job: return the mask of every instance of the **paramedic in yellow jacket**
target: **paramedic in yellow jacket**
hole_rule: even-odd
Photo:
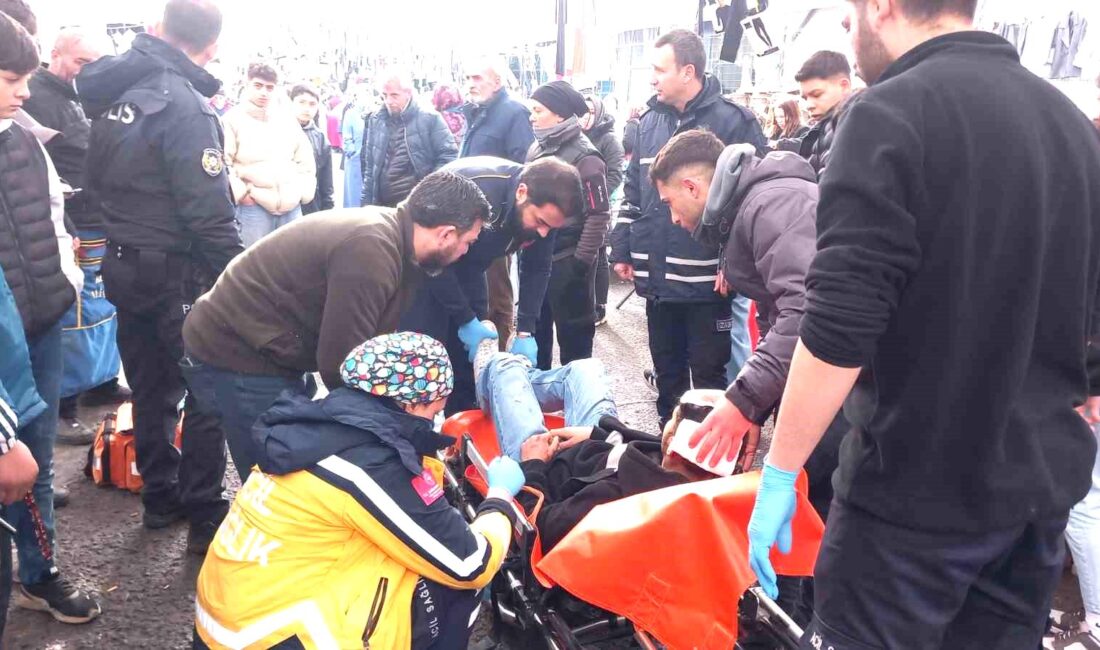
[[[211,545],[198,579],[195,648],[374,648],[383,650],[465,648],[478,604],[477,589],[486,586],[500,566],[511,538],[512,512],[510,501],[525,482],[517,463],[503,457],[489,466],[489,494],[471,525],[443,497],[441,467],[433,454],[453,441],[432,430],[432,419],[442,410],[454,383],[447,351],[438,341],[420,334],[398,333],[375,337],[353,350],[340,370],[345,384],[320,401],[286,393],[257,423],[252,435],[262,453],[258,468],[245,483]]]

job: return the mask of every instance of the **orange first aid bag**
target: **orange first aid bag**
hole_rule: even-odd
[[[143,483],[136,464],[136,447],[133,432],[132,404],[128,402],[121,405],[116,413],[108,413],[97,429],[89,454],[90,476],[98,486],[112,486],[135,493],[140,491]]]

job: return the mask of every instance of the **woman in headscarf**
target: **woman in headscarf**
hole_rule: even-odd
[[[440,84],[435,89],[432,99],[433,106],[443,117],[449,129],[455,138],[456,144],[460,146],[466,131],[466,119],[461,109],[464,103],[461,93],[454,85]]]

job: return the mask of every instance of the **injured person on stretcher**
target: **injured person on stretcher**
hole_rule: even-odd
[[[632,429],[620,423],[604,366],[598,359],[581,359],[551,370],[535,369],[524,356],[496,351],[496,345],[485,344],[479,350],[474,363],[479,406],[493,421],[502,453],[521,462],[527,485],[545,496],[535,524],[539,531],[543,551],[548,553],[590,510],[599,505],[641,493],[690,482],[717,478],[715,474],[669,449],[677,433],[702,421],[724,393],[719,390],[693,390],[685,393],[661,437]],[[563,411],[566,427],[552,430],[546,428],[544,413]],[[752,464],[752,450],[745,449],[737,462],[721,466],[724,475],[733,474],[734,468]],[[536,496],[522,491],[516,498],[528,513],[534,508]]]

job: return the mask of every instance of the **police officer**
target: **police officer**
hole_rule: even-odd
[[[472,180],[480,189],[492,207],[491,222],[464,256],[422,285],[413,304],[402,317],[400,329],[422,332],[444,342],[450,355],[455,376],[455,387],[447,405],[447,414],[478,408],[471,360],[481,340],[498,336],[480,322],[487,319],[490,299],[485,273],[495,260],[519,252],[519,295],[516,337],[508,349],[512,352],[525,355],[536,364],[538,349],[533,336],[550,277],[554,240],[553,231],[565,223],[568,216],[583,211],[581,181],[575,169],[562,161],[550,158],[526,165],[495,157],[479,156],[457,160],[441,168]]]
[[[187,516],[190,520],[189,551],[203,554],[228,507],[222,495],[225,466],[224,435],[217,420],[196,410],[192,396],[186,396],[182,450],[172,446],[177,407],[187,391],[177,362],[182,358],[182,322],[201,286],[209,286],[241,248],[222,153],[223,136],[218,120],[203,100],[216,92],[220,83],[202,69],[214,56],[222,20],[220,10],[208,0],[169,0],[161,22],[149,33],[137,36],[129,52],[85,66],[76,83],[87,114],[94,119],[89,149],[88,186],[103,215],[109,243],[102,271],[107,296],[118,308],[118,341],[125,371],[133,390],[137,465],[143,480],[144,526],[159,529]]]

